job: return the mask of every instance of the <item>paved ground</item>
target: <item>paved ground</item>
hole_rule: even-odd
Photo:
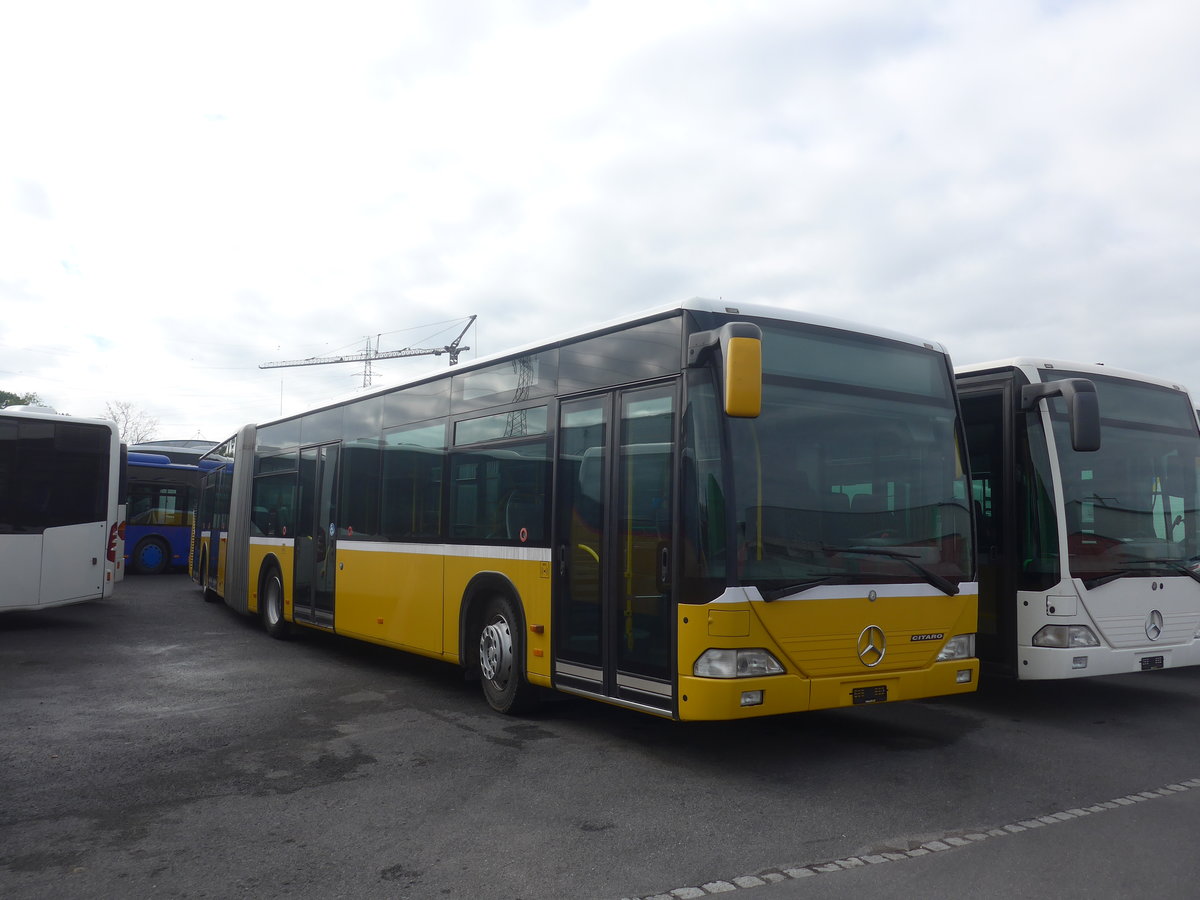
[[[1200,671],[1178,670],[1058,685],[986,684],[979,695],[714,726],[684,726],[581,700],[564,699],[523,720],[494,715],[456,668],[312,632],[286,643],[267,638],[256,622],[204,601],[184,576],[128,578],[112,600],[0,619],[0,898],[180,897],[597,898],[688,896],[707,890],[759,898],[877,893],[939,897],[1192,897],[1200,880],[1200,856],[1190,847],[1200,832]]]

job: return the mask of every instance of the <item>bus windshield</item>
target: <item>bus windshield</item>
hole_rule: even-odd
[[[1197,535],[1197,512],[1200,508],[1200,434],[1187,394],[1164,387],[1118,379],[1055,371],[1043,374],[1045,378],[1088,377],[1097,387],[1104,435],[1099,451],[1080,453],[1070,449],[1069,426],[1061,397],[1050,404],[1061,471],[1070,571],[1091,587],[1122,576],[1160,576],[1183,575],[1200,560],[1200,540]]]
[[[951,595],[973,574],[972,524],[956,427],[956,409],[944,356],[935,350],[879,338],[796,325],[763,322],[764,390],[760,417],[730,421],[738,575],[740,583],[757,586],[768,600],[819,584],[886,583],[926,583]]]

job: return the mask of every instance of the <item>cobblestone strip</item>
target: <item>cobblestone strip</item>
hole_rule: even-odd
[[[998,838],[1156,799],[1193,789],[1200,789],[1200,777],[1155,789],[1117,798],[1087,807],[1078,807],[982,831],[945,836],[938,840],[927,841],[920,846],[906,851],[880,853],[795,866],[766,869],[756,874],[709,882],[698,886],[684,887],[628,900],[698,900],[709,896],[743,891],[768,884],[835,873],[849,869],[889,863],[948,851],[993,838]]]

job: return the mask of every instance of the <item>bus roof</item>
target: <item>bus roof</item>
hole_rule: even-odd
[[[923,347],[945,354],[947,349],[941,343],[874,326],[792,309],[701,298],[692,299],[647,309],[640,312],[553,337],[510,348],[462,364],[449,371],[442,368],[366,391],[348,394],[304,410],[264,421],[259,426],[274,424],[353,401],[387,393],[400,387],[409,386],[484,367],[518,357],[540,349],[546,349],[642,323],[667,318],[683,311],[692,311],[777,319],[872,336]]]
[[[116,431],[118,427],[114,421],[98,418],[83,418],[60,413],[49,407],[35,406],[11,406],[0,409],[0,415],[31,420],[50,421],[80,424],[103,425]]]
[[[1185,386],[1173,381],[1155,376],[1108,366],[1102,363],[1087,363],[1040,357],[1015,357],[1004,359],[955,367],[955,375],[971,375],[1016,368],[1024,370],[1028,373],[1035,370],[1048,369],[1119,378],[1153,384],[1190,393]]]
[[[180,461],[163,454],[130,450],[127,454],[127,464],[133,466],[139,466],[157,468],[170,468],[188,470],[195,470],[197,466],[195,461]]]

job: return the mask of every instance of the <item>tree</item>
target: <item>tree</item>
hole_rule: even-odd
[[[35,393],[17,394],[2,390],[0,390],[0,408],[15,405],[43,405],[44,401]]]
[[[130,402],[113,401],[105,403],[105,417],[117,423],[122,443],[134,444],[153,439],[159,424],[158,420],[143,410],[135,409]]]

